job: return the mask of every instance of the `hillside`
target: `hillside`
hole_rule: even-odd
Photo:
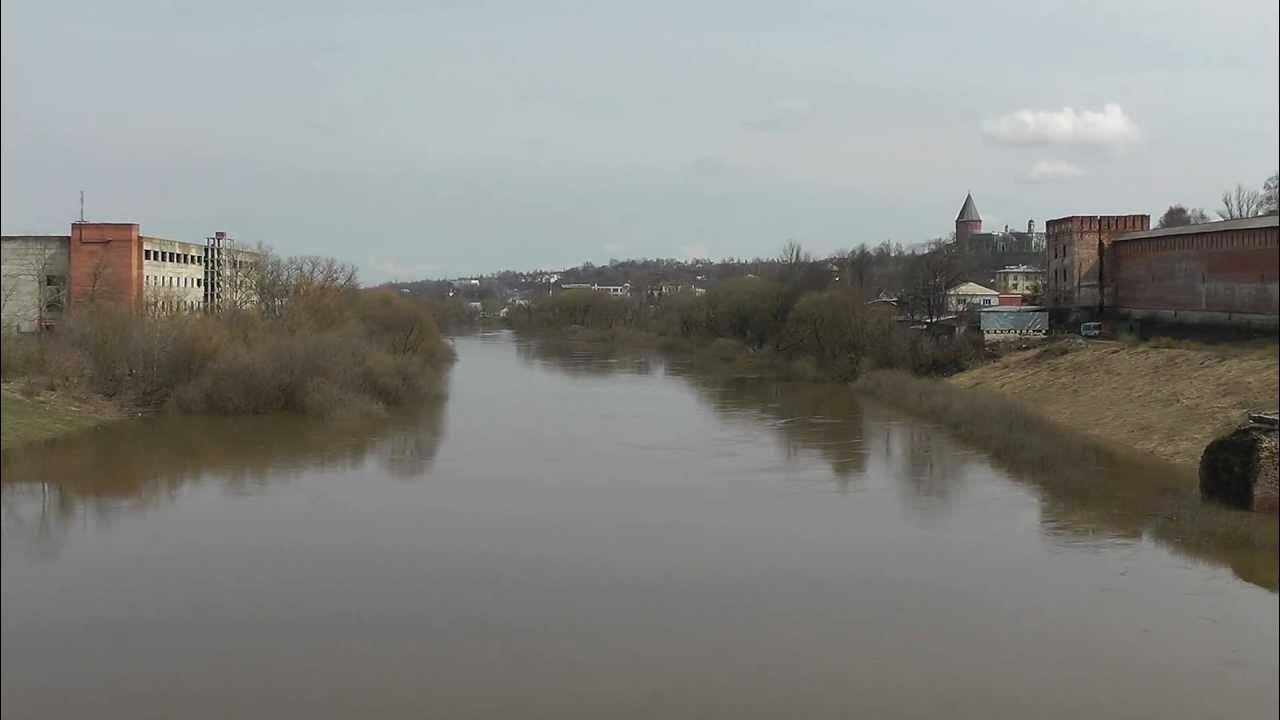
[[[953,376],[949,381],[963,387],[983,387],[1032,404],[1050,418],[1092,436],[1179,463],[1196,464],[1207,442],[1242,420],[1247,409],[1275,408],[1280,400],[1280,346],[1274,341],[1237,346],[1159,343],[1129,344],[1110,342],[1061,342],[1042,349],[1014,353],[997,361]]]

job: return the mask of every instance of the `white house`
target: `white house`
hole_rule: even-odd
[[[949,289],[946,294],[946,303],[948,312],[959,313],[971,308],[979,308],[993,306],[997,306],[999,302],[999,293],[995,290],[970,282],[966,282]]]

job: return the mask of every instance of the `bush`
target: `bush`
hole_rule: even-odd
[[[110,308],[87,308],[76,313],[58,330],[38,336],[7,336],[4,340],[3,372],[6,378],[43,378],[55,387],[84,390],[144,408],[165,407],[187,413],[250,414],[289,411],[318,415],[363,415],[438,393],[440,376],[452,357],[426,305],[387,292],[366,293],[352,290],[311,302],[296,300],[266,316],[241,311],[217,316],[185,315],[146,317]]]
[[[508,322],[519,331],[555,331],[583,341],[616,340],[619,332],[633,337],[658,333],[657,346],[669,348],[702,347],[697,359],[706,366],[752,375],[770,374],[795,378],[853,381],[869,368],[903,369],[920,375],[947,375],[970,367],[982,354],[982,337],[974,332],[951,338],[912,330],[894,318],[868,312],[860,297],[846,288],[820,290],[798,295],[796,280],[785,284],[765,278],[742,277],[729,280],[702,296],[687,294],[659,297],[648,303],[631,298],[615,298],[585,290],[566,291],[513,309]]]

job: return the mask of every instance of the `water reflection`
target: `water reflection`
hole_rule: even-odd
[[[1106,467],[1088,467],[1069,461],[1053,467],[1021,466],[958,442],[938,426],[862,399],[840,385],[739,380],[700,376],[683,364],[649,354],[629,357],[622,349],[596,352],[566,344],[522,343],[518,351],[522,359],[573,374],[592,375],[662,371],[680,377],[695,389],[702,403],[728,423],[770,427],[780,440],[787,460],[795,460],[803,453],[814,453],[829,465],[837,488],[845,493],[869,475],[883,474],[900,480],[905,493],[930,501],[911,504],[918,513],[945,513],[948,499],[961,493],[974,479],[996,473],[1035,489],[1040,508],[1039,519],[1042,535],[1065,544],[1136,541],[1148,536],[1182,555],[1228,567],[1242,580],[1273,590],[1280,588],[1280,553],[1234,542],[1217,528],[1240,524],[1241,531],[1276,536],[1276,519],[1195,504],[1191,509],[1176,502],[1196,481],[1191,470],[1162,463],[1118,455]],[[1177,516],[1189,510],[1206,520],[1196,521]]]
[[[594,345],[570,340],[517,341],[515,345],[517,356],[524,364],[552,370],[572,376],[601,377],[619,373],[639,375],[651,375],[665,367],[665,363],[659,355],[649,352],[639,352],[619,347]]]
[[[385,475],[402,480],[418,479],[430,470],[443,436],[445,399],[437,397],[418,407],[367,423],[334,423],[289,415],[235,418],[209,417],[155,417],[117,423],[32,448],[5,451],[0,458],[0,494],[6,543],[23,542],[35,556],[56,556],[70,528],[81,520],[109,526],[117,516],[173,500],[184,488],[194,483],[216,483],[230,493],[250,494],[314,471],[358,469],[373,461]]]

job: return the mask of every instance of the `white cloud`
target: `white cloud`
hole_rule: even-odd
[[[1109,147],[1119,147],[1138,140],[1140,135],[1138,126],[1117,103],[1107,103],[1101,111],[1083,110],[1079,112],[1067,106],[1059,111],[1036,111],[1024,109],[986,121],[983,126],[983,134],[994,141],[1014,145],[1067,145]]]
[[[1062,180],[1080,176],[1085,174],[1081,168],[1070,162],[1063,160],[1040,160],[1034,164],[1027,174],[1026,179],[1040,182]]]

